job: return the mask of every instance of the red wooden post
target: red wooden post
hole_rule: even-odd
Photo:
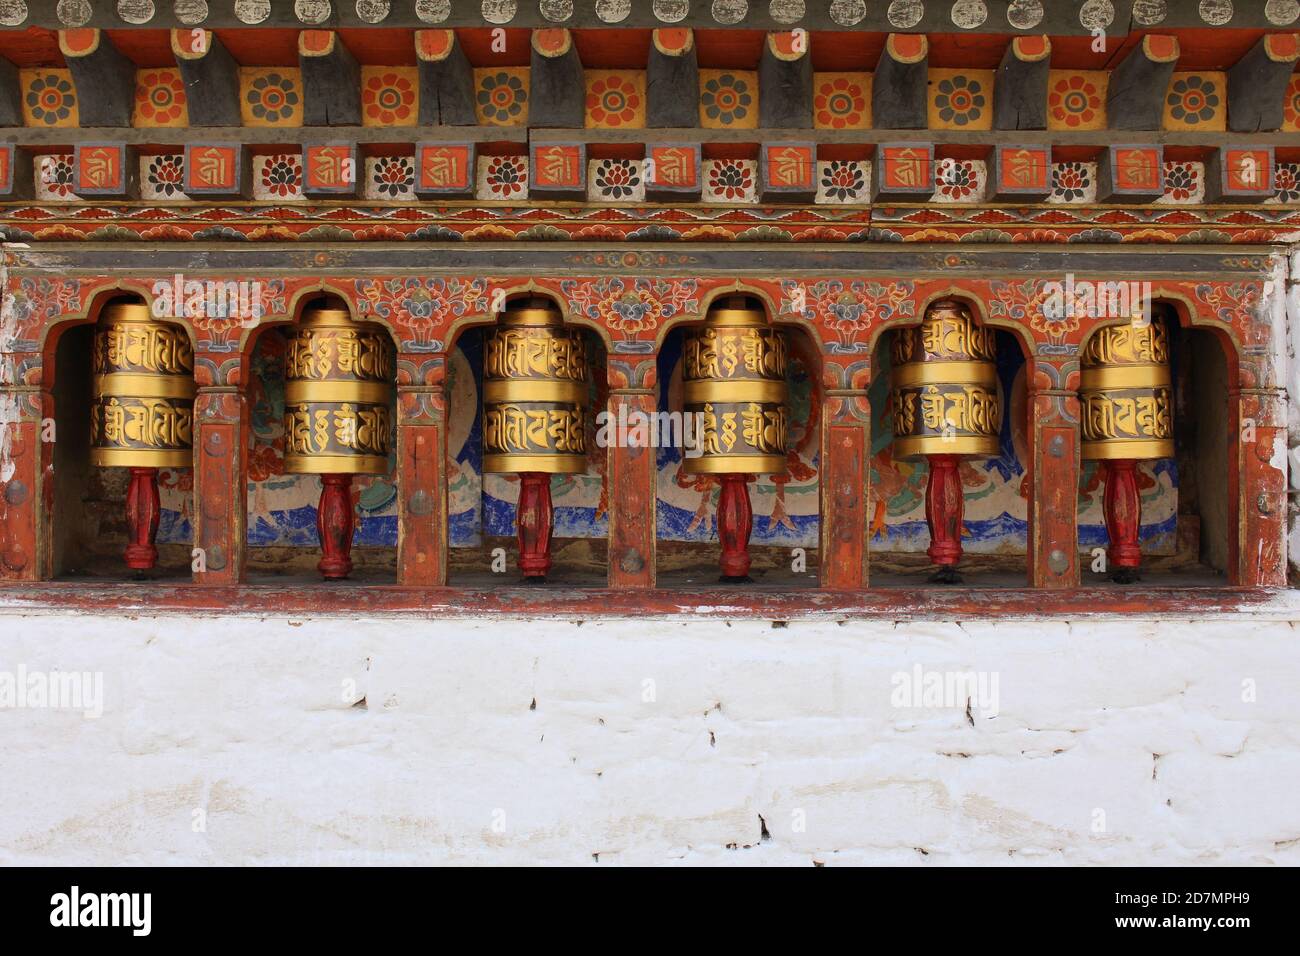
[[[748,484],[749,475],[739,474],[726,474],[719,476],[721,484],[717,516],[718,533],[721,544],[721,554],[720,563],[723,583],[748,583],[751,564],[748,546],[752,528],[752,512]]]
[[[656,581],[656,456],[653,448],[633,446],[625,442],[611,441],[607,451],[607,493],[609,524],[609,545],[607,579],[610,588],[654,588]],[[641,358],[621,357],[611,354],[606,362],[609,387],[608,410],[610,421],[628,420],[636,411],[651,415],[657,410],[656,375],[656,357]]]
[[[397,445],[396,478],[399,496],[397,578],[399,584],[428,587],[444,586],[447,581],[447,508],[445,356],[422,353],[402,353],[397,362]]]
[[[18,420],[0,426],[0,581],[35,581],[52,576],[52,516],[54,483],[52,477],[52,443],[41,441],[41,419],[53,416],[53,397],[46,389],[19,387],[0,382],[0,395],[15,398]],[[4,373],[4,363],[0,361],[0,374]]]
[[[868,585],[868,553],[870,477],[870,408],[865,390],[827,390],[822,409],[822,436],[820,460],[820,586],[827,589],[858,590]]]
[[[196,378],[200,380],[194,408],[194,434],[195,454],[194,487],[195,545],[201,550],[202,562],[195,565],[194,582],[206,586],[239,585],[244,579],[246,559],[247,493],[248,403],[241,384],[247,359],[232,362],[226,353],[196,353]],[[214,370],[223,377],[213,383]]]
[[[353,568],[350,553],[355,523],[351,494],[352,474],[321,474],[322,490],[318,509],[317,524],[323,555],[317,568],[325,579],[330,580],[346,578]]]
[[[1287,419],[1285,390],[1262,387],[1258,388],[1231,388],[1229,395],[1229,414],[1231,424],[1229,466],[1229,499],[1235,533],[1230,536],[1229,575],[1233,584],[1249,587],[1287,587],[1286,549],[1287,473],[1285,467]],[[1259,380],[1263,375],[1243,362],[1241,376],[1245,380]]]
[[[131,467],[129,485],[126,500],[126,518],[129,538],[125,553],[125,562],[127,567],[137,572],[138,578],[156,565],[158,553],[155,543],[161,515],[160,499],[157,480],[159,470],[154,467]]]
[[[933,563],[940,567],[931,580],[939,583],[956,583],[961,581],[956,569],[962,555],[961,535],[964,510],[964,491],[958,469],[960,457],[955,455],[928,455],[929,470],[926,495],[926,518],[932,540],[927,553]]]
[[[1108,558],[1114,569],[1113,578],[1117,583],[1131,583],[1136,580],[1141,557],[1139,542],[1141,511],[1141,501],[1137,486],[1136,471],[1137,461],[1130,459],[1116,459],[1105,462],[1106,472],[1103,505],[1109,542]]]
[[[553,512],[550,488],[550,474],[526,471],[520,474],[520,489],[516,515],[516,523],[519,551],[519,565],[525,579],[543,579],[551,569],[552,561],[550,550],[553,531]]]
[[[1077,508],[1080,480],[1079,449],[1079,400],[1077,390],[1045,387],[1047,383],[1064,382],[1066,372],[1037,359],[1031,359],[1026,374],[1038,387],[1032,386],[1028,396],[1026,430],[1030,438],[1028,532],[1027,548],[1028,582],[1032,587],[1064,589],[1078,587],[1080,574],[1078,551]]]

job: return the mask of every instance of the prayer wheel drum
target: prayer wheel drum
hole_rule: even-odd
[[[295,474],[386,475],[392,436],[391,406],[395,376],[393,345],[386,331],[376,326],[353,322],[345,309],[308,308],[291,337],[285,376],[285,472]]]
[[[688,474],[784,474],[787,470],[788,410],[787,345],[782,331],[769,327],[762,305],[750,297],[736,296],[714,302],[702,327],[687,330],[684,340],[682,374],[684,412],[698,416],[701,454],[683,459],[683,471]]]
[[[994,331],[977,325],[965,305],[951,300],[933,303],[920,326],[895,330],[892,343],[892,401],[894,420],[894,454],[897,459],[910,460],[930,455],[953,455],[964,458],[997,457],[1002,411],[997,392],[996,341]]]
[[[178,326],[155,319],[144,303],[113,302],[105,306],[96,327],[93,351],[94,394],[91,424],[91,463],[105,467],[164,468],[192,467],[192,440],[194,395],[193,350],[186,332]]]
[[[1142,460],[1166,458],[1174,456],[1171,380],[1166,324],[1158,314],[1148,322],[1103,327],[1092,336],[1081,357],[1081,397],[1082,434],[1081,457],[1086,460]]]
[[[585,340],[580,330],[566,327],[558,309],[546,298],[530,298],[509,302],[496,328],[488,335],[485,344],[483,396],[484,473],[581,474],[587,470],[586,425],[589,379]]]

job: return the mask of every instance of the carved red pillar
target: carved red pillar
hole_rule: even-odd
[[[1066,589],[1078,587],[1080,573],[1078,552],[1077,505],[1081,477],[1080,464],[1079,398],[1076,388],[1065,388],[1067,373],[1059,367],[1031,358],[1025,372],[1030,384],[1027,406],[1027,430],[1030,441],[1027,483],[1029,488],[1027,566],[1029,585],[1038,588]],[[1077,386],[1078,378],[1075,372],[1069,384]]]
[[[353,568],[350,554],[355,526],[354,508],[351,497],[352,474],[321,474],[322,489],[317,514],[317,526],[323,555],[317,567],[324,578],[330,580],[347,578]]]
[[[52,576],[51,515],[53,503],[52,445],[41,442],[41,419],[53,417],[53,399],[49,392],[39,387],[16,386],[0,377],[0,403],[12,402],[18,420],[0,424],[0,581],[29,582]],[[0,356],[0,376],[21,367],[23,355]]]
[[[869,574],[870,408],[865,388],[839,389],[827,387],[823,404],[819,484],[820,488],[820,587],[828,589],[857,590],[867,587]],[[864,367],[855,374],[866,382],[869,371]]]
[[[446,403],[445,385],[446,359],[445,354],[401,353],[397,365],[397,455],[396,472],[399,500],[399,519],[397,573],[398,584],[427,587],[444,586],[447,581],[448,542],[447,492]]]
[[[194,583],[206,586],[222,586],[243,583],[246,568],[248,405],[243,389],[245,358],[232,359],[229,353],[200,353],[196,354],[195,369],[199,386],[194,405],[195,450],[194,487],[195,545],[199,552],[192,564]]]
[[[929,468],[925,509],[931,540],[927,553],[938,569],[931,579],[938,583],[956,583],[961,580],[956,568],[962,555],[961,535],[964,510],[964,492],[959,472],[960,457],[954,455],[928,455]]]
[[[1236,532],[1229,540],[1229,573],[1233,584],[1249,587],[1287,587],[1286,545],[1287,483],[1286,462],[1286,399],[1284,390],[1275,388],[1232,388],[1229,397],[1230,437],[1229,478],[1230,507],[1234,513],[1232,525]],[[1248,380],[1257,380],[1254,369],[1243,366],[1240,375]]]
[[[124,554],[127,567],[137,572],[137,578],[156,565],[158,554],[155,542],[161,515],[161,509],[158,485],[158,469],[151,467],[131,467],[128,490],[125,503],[128,532],[128,542]]]
[[[610,587],[635,588],[653,588],[656,582],[656,458],[654,449],[613,441],[607,449],[607,495],[609,523],[608,583]],[[629,420],[636,411],[651,415],[657,410],[656,379],[656,358],[628,359],[610,354],[608,361],[609,400],[608,409],[610,421]]]
[[[749,541],[752,530],[752,509],[748,485],[751,476],[740,474],[720,474],[720,494],[717,512],[718,533],[721,546],[720,566],[722,573],[722,581],[729,583],[748,583],[751,560],[748,550]]]
[[[1114,570],[1112,578],[1119,583],[1131,583],[1137,579],[1136,571],[1140,565],[1141,551],[1139,543],[1141,511],[1141,504],[1136,475],[1137,461],[1129,459],[1114,459],[1103,464],[1106,469],[1103,506],[1109,544],[1107,556]]]
[[[519,474],[520,486],[516,515],[516,522],[519,553],[519,566],[525,579],[543,579],[549,573],[552,563],[550,550],[553,532],[553,513],[549,474],[536,472],[525,472]]]

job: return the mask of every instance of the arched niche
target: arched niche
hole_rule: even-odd
[[[1232,444],[1237,425],[1231,397],[1238,379],[1239,348],[1223,323],[1203,321],[1186,298],[1156,289],[1142,315],[1165,325],[1168,344],[1172,401],[1174,452],[1172,457],[1139,461],[1135,472],[1141,505],[1138,541],[1141,549],[1140,579],[1145,583],[1187,586],[1223,584],[1233,579],[1239,507],[1236,447]],[[1101,462],[1082,460],[1078,509],[1082,584],[1114,587],[1104,508],[1105,469]],[[1097,324],[1081,342],[1080,355],[1100,330],[1132,321],[1122,318]],[[1242,441],[1251,440],[1249,422]]]
[[[314,583],[321,579],[316,567],[323,553],[317,523],[322,487],[320,475],[286,473],[285,395],[286,363],[291,337],[299,327],[305,311],[317,307],[346,310],[354,323],[382,330],[392,343],[394,362],[389,418],[393,430],[385,475],[354,475],[349,490],[355,523],[350,556],[354,567],[349,579],[361,584],[395,583],[399,503],[396,461],[396,342],[389,324],[358,314],[351,299],[326,286],[299,291],[291,303],[291,318],[263,320],[245,334],[242,344],[248,419],[245,447],[247,495],[245,548],[249,581],[291,578]]]
[[[460,317],[449,329],[446,349],[446,447],[448,583],[457,586],[495,586],[521,583],[516,524],[521,483],[518,474],[488,474],[483,471],[483,379],[486,339],[499,328],[501,313]],[[608,407],[607,338],[590,321],[573,315],[563,297],[530,281],[511,286],[493,287],[494,297],[506,309],[525,299],[546,300],[558,310],[566,326],[578,330],[585,346],[590,375],[586,421],[587,468],[580,474],[551,474],[549,483],[554,519],[551,547],[552,565],[545,582],[552,585],[592,587],[604,586],[607,575],[608,500],[607,449],[597,445],[597,414]]]
[[[706,324],[709,310],[721,300],[742,296],[763,309],[769,327],[784,333],[788,357],[789,427],[785,475],[757,474],[748,484],[753,520],[749,546],[752,578],[756,586],[817,587],[819,580],[821,505],[821,450],[824,386],[820,343],[805,319],[785,316],[764,289],[741,282],[711,290],[701,303],[698,315],[674,317],[659,330],[656,372],[657,411],[677,416],[683,411],[682,360],[686,332]],[[661,420],[660,447],[655,448],[655,521],[657,579],[661,587],[715,585],[719,577],[720,540],[717,518],[721,484],[718,476],[688,474],[684,469],[684,450],[678,446],[684,429],[675,417]]]
[[[101,577],[118,580],[137,576],[127,568],[123,556],[128,540],[127,509],[130,468],[93,465],[91,458],[91,410],[95,395],[93,351],[104,308],[116,303],[140,303],[157,313],[147,289],[134,283],[124,283],[96,292],[83,314],[66,316],[48,327],[43,344],[42,382],[53,394],[53,421],[42,423],[41,434],[50,447],[53,487],[45,519],[49,524],[49,574],[55,578]],[[151,579],[184,581],[190,578],[194,533],[194,470],[190,467],[161,467],[157,479],[161,512],[155,542],[158,553],[157,564],[143,575]],[[193,351],[195,337],[189,324],[163,315],[157,322],[184,336]]]
[[[932,305],[951,300],[968,309],[974,322],[994,332],[996,341],[997,391],[1002,411],[998,457],[963,459],[957,467],[964,494],[960,571],[964,585],[978,587],[1023,587],[1029,562],[1030,470],[1033,454],[1028,392],[1033,372],[1032,344],[1019,324],[990,316],[985,302],[962,289],[955,287],[932,292],[905,321],[890,321],[877,330],[871,343],[872,364],[868,397],[872,414],[869,466],[871,470],[867,534],[873,587],[913,587],[924,584],[933,567],[927,552],[932,539],[926,517],[926,499],[929,470],[928,460],[901,460],[893,454],[892,345],[897,329],[919,327]]]

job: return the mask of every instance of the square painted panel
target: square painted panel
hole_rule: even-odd
[[[933,201],[937,203],[978,203],[984,201],[988,183],[988,173],[986,161],[980,160],[958,159],[946,158],[937,161],[935,167],[935,189]]]
[[[79,126],[79,113],[77,93],[69,69],[21,69],[18,73],[24,121],[26,126],[40,128],[69,128]]]
[[[1097,197],[1098,164],[1094,162],[1071,161],[1052,164],[1051,169],[1052,192],[1048,198],[1048,202],[1066,204],[1085,204],[1095,202]]]
[[[1163,125],[1166,130],[1223,132],[1226,128],[1227,106],[1227,74],[1222,72],[1189,72],[1173,74],[1165,99]]]
[[[759,104],[758,73],[750,71],[711,69],[699,69],[700,94],[699,107],[700,125],[705,128],[716,129],[754,129],[758,127]]]
[[[416,145],[414,190],[417,195],[435,198],[468,197],[474,193],[474,174],[476,147],[472,143],[456,144],[424,143]]]
[[[1157,199],[1164,194],[1163,172],[1164,168],[1162,147],[1149,145],[1112,145],[1107,148],[1099,165],[1097,198],[1099,202],[1115,201],[1126,202],[1149,202]]]
[[[139,156],[139,180],[142,199],[153,201],[184,200],[188,198],[184,192],[185,160],[183,152],[173,154]]]
[[[473,70],[475,97],[475,110],[479,124],[498,126],[519,126],[527,124],[528,116],[530,73],[528,67],[501,67],[497,68],[481,68]]]
[[[585,70],[586,90],[584,123],[587,128],[623,129],[644,127],[646,114],[646,77],[644,71],[628,70]]]
[[[599,159],[589,161],[588,176],[588,200],[594,202],[643,202],[646,194],[646,184],[644,172],[645,161],[626,159]]]
[[[841,129],[858,130],[871,128],[872,78],[871,73],[843,72],[814,73],[813,80],[813,126],[818,129]]]
[[[812,201],[817,191],[816,178],[816,145],[811,143],[779,143],[760,147],[760,195],[763,200]]]
[[[701,149],[699,145],[685,144],[648,145],[645,172],[647,197],[656,200],[698,200],[702,194],[703,181]]]
[[[103,196],[126,197],[134,185],[134,175],[129,166],[128,146],[120,143],[90,143],[77,145],[74,149],[74,187],[77,194],[83,196]]]
[[[928,126],[935,129],[976,130],[990,130],[992,126],[994,70],[949,69],[931,67],[928,72]]]
[[[300,68],[292,67],[240,67],[240,107],[244,125],[255,127],[300,127],[303,123],[303,87]]]
[[[1166,205],[1185,204],[1196,204],[1204,202],[1205,192],[1205,168],[1203,163],[1192,161],[1166,161],[1164,165],[1164,194],[1155,202]]]
[[[892,144],[881,144],[877,149],[873,174],[873,192],[876,199],[911,201],[925,201],[931,198],[934,190],[933,148],[931,144],[919,143],[896,143]]]
[[[185,169],[184,192],[192,196],[231,196],[247,194],[247,162],[244,149],[241,145],[221,144],[190,144],[185,147]]]
[[[1274,195],[1275,165],[1274,151],[1272,146],[1248,147],[1229,146],[1220,148],[1211,157],[1206,169],[1206,202],[1261,202]]]
[[[418,67],[367,66],[361,66],[361,106],[362,124],[366,127],[390,127],[413,126],[418,122],[419,82]]]
[[[530,152],[530,168],[531,172],[530,195],[546,198],[563,198],[582,199],[586,197],[586,144],[541,144],[533,143]]]
[[[1101,130],[1107,127],[1106,101],[1108,92],[1109,76],[1108,71],[1054,70],[1049,72],[1047,103],[1048,130]]]
[[[993,183],[990,190],[999,201],[1042,201],[1052,193],[1051,162],[1051,152],[1049,147],[1033,147],[999,146],[994,151]]]
[[[726,159],[722,160],[703,160],[704,183],[703,200],[710,203],[749,204],[758,203],[758,162],[751,160]]]
[[[529,171],[529,159],[523,156],[479,156],[477,160],[476,199],[492,201],[526,202],[528,197]]]
[[[302,161],[299,152],[255,156],[253,160],[253,199],[263,201],[294,201],[304,199]]]
[[[817,162],[817,191],[815,202],[819,204],[839,204],[844,205],[866,203],[870,201],[870,184],[872,168],[870,161],[833,160]]]
[[[358,159],[356,145],[351,143],[336,143],[303,146],[301,160],[303,172],[303,193],[309,196],[316,195],[356,195],[358,184]]]
[[[70,153],[41,154],[34,158],[33,177],[34,195],[38,200],[67,201],[79,199],[75,191],[74,155]]]
[[[366,199],[383,201],[388,200],[407,200],[414,198],[415,170],[415,159],[413,155],[401,156],[369,157],[365,159],[363,195]]]

